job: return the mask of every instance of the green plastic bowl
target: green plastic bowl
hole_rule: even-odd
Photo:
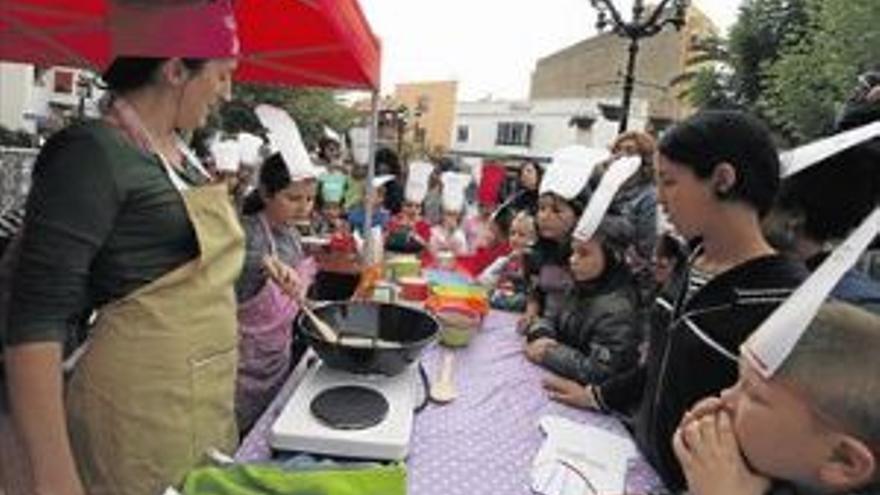
[[[450,326],[443,326],[441,331],[439,340],[442,345],[449,347],[464,347],[469,344],[474,331],[470,329]]]
[[[472,337],[480,327],[481,323],[481,317],[475,313],[464,313],[458,310],[449,309],[445,310],[439,310],[436,315],[437,319],[440,323],[439,339],[441,344],[450,347],[462,347],[467,346],[470,342]]]
[[[389,276],[395,280],[405,277],[419,277],[421,269],[421,264],[419,258],[407,256],[405,257],[392,258],[385,263]]]

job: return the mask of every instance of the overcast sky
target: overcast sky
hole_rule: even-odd
[[[434,80],[459,80],[459,100],[474,100],[490,94],[495,98],[524,99],[528,97],[529,78],[537,59],[577,42],[595,33],[595,13],[588,0],[359,0],[374,31],[383,42],[382,65],[383,93],[393,92],[395,83]],[[723,31],[734,22],[740,0],[692,0],[694,4],[709,16]],[[632,0],[614,0],[628,15]]]

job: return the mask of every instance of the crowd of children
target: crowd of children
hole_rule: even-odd
[[[875,381],[856,378],[852,366],[819,356],[824,346],[839,353],[850,352],[829,343],[832,331],[874,348],[880,339],[877,316],[836,303],[822,308],[780,375],[761,379],[740,357],[740,347],[810,274],[802,262],[813,269],[828,256],[827,241],[843,236],[877,205],[877,177],[862,183],[878,156],[873,148],[857,147],[843,155],[861,166],[856,177],[818,174],[827,180],[860,184],[860,195],[847,198],[849,209],[832,215],[811,197],[820,181],[809,174],[785,184],[782,203],[774,203],[784,175],[777,150],[762,122],[736,111],[702,112],[667,131],[658,142],[641,133],[624,133],[605,154],[576,145],[556,151],[547,167],[530,162],[522,165],[515,190],[502,190],[504,171],[487,167],[482,178],[425,161],[412,161],[401,175],[376,175],[369,193],[361,189],[359,204],[347,204],[349,189],[358,186],[351,167],[331,166],[325,173],[288,178],[289,201],[309,202],[308,194],[317,195],[317,209],[309,216],[305,205],[296,215],[309,217],[312,234],[327,237],[330,251],[354,256],[362,244],[368,202],[385,251],[418,255],[424,263],[459,270],[487,288],[492,308],[523,313],[519,323],[525,358],[550,371],[544,383],[550,398],[575,406],[626,416],[641,451],[671,490],[689,488],[695,493],[732,493],[768,493],[772,477],[846,494],[877,481],[877,418],[855,399],[836,405],[828,385],[816,384],[810,366],[826,366],[841,388],[852,381],[877,393]],[[279,190],[268,176],[283,153],[264,162],[258,193],[266,211],[244,219],[250,241],[295,268],[300,256],[272,237],[271,206]],[[817,450],[801,461],[772,452],[772,444],[758,437],[788,412],[801,414],[804,422],[818,418],[836,442],[818,438],[802,424],[785,425],[768,437],[815,442]],[[836,296],[876,312],[877,283],[851,271],[835,291]],[[296,269],[275,278],[305,291],[309,277]],[[389,204],[385,188],[392,184],[403,191],[398,206]],[[240,300],[254,297],[246,275],[241,282]],[[477,205],[468,204],[466,191],[477,183]],[[774,206],[785,219],[761,223]],[[426,214],[433,195],[440,195],[435,215]],[[720,399],[702,400],[726,390]]]

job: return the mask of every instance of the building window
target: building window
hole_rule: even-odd
[[[531,143],[533,128],[532,124],[520,122],[502,122],[498,124],[496,140],[496,145],[521,146],[529,147]]]
[[[457,136],[456,140],[460,143],[465,143],[469,141],[469,127],[465,125],[458,125],[456,135]]]
[[[72,94],[74,89],[74,73],[70,71],[55,70],[54,75],[54,81],[53,90],[55,93],[68,94]]]

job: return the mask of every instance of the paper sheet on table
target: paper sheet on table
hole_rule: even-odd
[[[531,489],[535,492],[544,495],[582,495],[586,493],[594,493],[598,495],[617,495],[625,492],[625,483],[628,460],[637,455],[637,449],[632,440],[596,427],[579,423],[557,416],[545,416],[538,422],[547,437],[532,463],[531,480]]]

